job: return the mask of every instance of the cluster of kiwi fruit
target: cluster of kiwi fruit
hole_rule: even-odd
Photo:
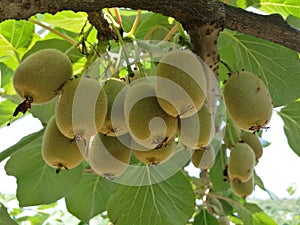
[[[254,133],[241,130],[238,135],[239,139],[237,143],[230,145],[230,153],[229,157],[228,164],[225,169],[226,180],[229,182],[232,190],[237,196],[244,198],[248,196],[253,192],[254,188],[254,169],[258,161],[261,157],[263,153],[263,147],[258,136]]]
[[[50,119],[45,131],[42,147],[42,155],[46,163],[55,168],[57,173],[64,169],[70,169],[76,167],[85,159],[97,174],[111,178],[117,177],[124,174],[133,156],[145,165],[152,165],[161,163],[169,159],[175,151],[178,142],[186,148],[194,150],[193,162],[196,167],[207,169],[214,163],[214,148],[210,145],[215,132],[214,115],[211,105],[215,104],[207,100],[207,84],[205,71],[202,63],[195,54],[188,50],[177,49],[169,51],[158,63],[155,72],[155,76],[142,77],[141,73],[137,70],[123,78],[108,78],[101,82],[93,78],[73,76],[72,64],[66,55],[56,49],[44,49],[32,54],[21,63],[15,72],[13,79],[13,84],[18,95],[25,100],[17,108],[14,115],[20,112],[25,113],[32,104],[43,104],[56,97],[55,115]]]
[[[108,78],[100,82],[94,78],[73,76],[72,63],[66,55],[56,49],[44,49],[32,54],[21,63],[15,72],[13,79],[13,84],[17,94],[24,100],[16,109],[14,116],[20,112],[25,113],[32,104],[43,104],[56,97],[55,115],[50,119],[45,131],[42,147],[42,155],[46,163],[55,168],[57,173],[64,169],[71,169],[80,164],[83,160],[87,161],[95,173],[106,177],[113,178],[120,176],[125,172],[133,157],[137,159],[143,164],[152,165],[167,161],[175,152],[177,145],[181,145],[186,149],[193,150],[191,160],[194,166],[206,170],[213,166],[215,158],[215,149],[211,143],[215,133],[215,104],[207,96],[210,88],[207,79],[206,69],[200,59],[189,50],[177,49],[171,50],[161,58],[155,69],[155,76],[143,77],[138,69],[123,78]],[[227,111],[237,128],[242,130],[239,134],[239,142],[228,144],[231,151],[227,169],[228,179],[233,191],[238,195],[242,197],[248,196],[253,190],[253,172],[256,161],[262,156],[262,147],[255,132],[265,127],[272,115],[272,103],[269,92],[262,80],[250,73],[242,71],[238,73],[233,73],[224,85],[223,93]]]
[[[225,134],[224,140],[226,145],[230,150],[230,154],[225,173],[230,184],[232,191],[238,196],[243,198],[250,195],[253,191],[254,187],[254,167],[263,153],[263,148],[258,136],[256,135],[258,131],[265,128],[271,118],[273,109],[273,103],[268,89],[263,81],[257,76],[249,72],[243,71],[230,74],[229,78],[225,83],[223,91],[223,95],[227,113],[233,124],[231,132],[238,136],[238,140],[233,141]]]

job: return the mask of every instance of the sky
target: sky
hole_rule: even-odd
[[[299,174],[300,168],[300,159],[289,147],[284,132],[282,119],[277,115],[276,108],[269,124],[270,129],[263,132],[263,138],[272,144],[264,149],[263,155],[255,169],[257,173],[263,180],[266,188],[272,192],[280,198],[288,197],[300,197],[300,178]],[[42,128],[41,122],[30,115],[26,115],[23,119],[18,120],[14,122],[8,127],[0,128],[0,151],[2,151],[14,144],[23,137],[29,134],[37,131]],[[16,181],[14,177],[6,175],[4,167],[7,160],[0,163],[0,193],[5,194],[16,194]],[[257,187],[250,198],[254,198],[265,199],[269,198],[268,194]],[[186,168],[191,176],[199,176],[199,170],[190,165]],[[287,192],[288,186],[292,186],[296,188],[296,193],[292,196]]]

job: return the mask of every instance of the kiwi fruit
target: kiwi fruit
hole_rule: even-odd
[[[203,170],[207,170],[211,168],[214,164],[215,160],[215,150],[212,145],[210,145],[205,148],[197,149],[193,152],[191,160],[194,166]]]
[[[183,118],[188,117],[198,112],[206,99],[207,83],[202,64],[195,54],[189,50],[176,49],[167,53],[159,62],[156,69],[156,93],[158,97],[158,102],[162,109],[171,116]]]
[[[72,67],[72,63],[66,55],[60,51],[55,49],[44,49],[32,54],[22,61],[16,70],[13,77],[13,86],[17,94],[23,99],[26,100],[18,106],[20,107],[14,112],[14,117],[20,112],[25,113],[27,109],[31,107],[31,103],[34,104],[40,104],[45,103],[49,101],[55,97],[64,84],[66,82],[71,78],[73,71]]]
[[[254,167],[255,165],[255,155],[253,150],[248,144],[244,143],[237,143],[231,148],[230,155],[228,165],[228,175],[231,181],[232,180],[236,180],[241,182],[245,182],[246,181],[252,176]]]
[[[176,148],[176,144],[174,136],[173,138],[167,141],[162,143],[154,149],[143,151],[138,150],[134,150],[134,146],[133,149],[133,153],[136,158],[141,162],[147,165],[153,165],[161,163],[167,160],[171,157],[174,152]],[[134,145],[136,144],[131,144]]]
[[[154,149],[163,142],[165,142],[170,139],[174,136],[177,130],[177,119],[172,117],[162,110],[159,104],[155,95],[155,90],[153,82],[147,82],[145,79],[144,81],[138,82],[134,85],[129,88],[125,97],[124,109],[125,115],[125,121],[130,134],[137,143],[150,149]]]
[[[131,138],[128,133],[117,137],[107,136],[99,132],[97,137],[92,140],[89,151],[88,158],[89,163],[92,169],[98,174],[107,178],[112,179],[121,176],[126,170],[129,164],[131,152],[130,146],[131,144]]]
[[[223,93],[225,103],[227,111],[235,125],[242,130],[255,132],[266,126],[269,122],[271,118],[273,109],[273,105],[271,97],[268,89],[263,81],[257,76],[249,72],[243,71],[241,72],[233,73],[230,77],[226,82],[224,86]]]
[[[253,150],[255,154],[257,160],[262,157],[263,151],[263,147],[259,139],[256,134],[248,132],[242,131],[240,135],[240,140],[248,144]]]
[[[227,216],[223,215],[221,215],[220,217],[219,215],[218,221],[219,225],[230,225],[230,221]]]
[[[56,168],[56,172],[59,173],[61,169],[71,169],[79,165],[83,160],[81,153],[75,141],[71,141],[62,134],[61,133],[56,125],[55,116],[53,116],[49,121],[46,128],[43,139],[42,146],[42,156],[45,162],[52,167]]]
[[[242,198],[244,198],[248,196],[253,192],[254,188],[254,179],[253,174],[247,181],[243,182],[242,182],[235,180],[230,180],[230,186],[233,192],[238,196]]]
[[[209,106],[207,103],[204,103],[200,110],[195,114],[187,118],[183,118],[179,120],[179,128],[178,128],[180,135],[180,142],[187,147],[192,149],[196,149],[208,146],[211,142],[214,136],[215,132],[215,125],[213,115]]]
[[[104,124],[103,125],[99,131],[100,132],[106,135],[111,136],[117,136],[122,135],[128,132],[125,122],[124,113],[124,105],[125,93],[121,92],[124,87],[125,89],[126,84],[123,80],[115,78],[108,78],[104,83],[103,87],[105,92],[107,96],[108,104],[107,112]]]
[[[55,112],[56,120],[57,125],[60,131],[67,137],[71,139],[75,137],[82,137],[83,139],[87,139],[91,136],[96,134],[100,130],[104,123],[107,111],[107,98],[106,94],[104,90],[98,82],[98,81],[92,78],[86,77],[79,78],[75,77],[67,82],[62,89],[57,100]]]

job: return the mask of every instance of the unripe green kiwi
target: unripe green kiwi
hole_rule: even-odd
[[[179,120],[179,128],[178,128],[180,135],[180,142],[189,148],[194,149],[196,149],[208,146],[211,142],[214,136],[215,132],[215,127],[213,115],[211,110],[208,104],[206,102],[197,113],[187,118],[183,118]]]
[[[244,182],[248,180],[252,176],[254,167],[255,165],[255,155],[253,150],[248,144],[244,143],[237,143],[231,148],[230,155],[228,165],[228,175],[231,181],[232,180],[236,180],[242,182]]]
[[[100,130],[104,123],[107,111],[107,98],[106,94],[104,90],[101,86],[95,79],[86,77],[78,78],[75,77],[67,82],[62,89],[57,100],[55,112],[57,126],[58,126],[60,131],[67,137],[71,139],[75,137],[81,137],[86,139],[95,134]]]
[[[61,133],[58,128],[55,121],[55,115],[49,121],[46,128],[43,139],[42,146],[42,156],[46,163],[52,167],[56,168],[58,173],[62,169],[71,169],[79,165],[83,160],[83,158],[77,145],[76,141],[71,141],[62,134]]]
[[[25,99],[29,99],[34,104],[39,104],[47,102],[54,98],[65,83],[71,78],[73,71],[71,62],[67,56],[60,51],[53,49],[44,49],[32,54],[28,57],[19,65],[14,74],[13,79],[13,85],[17,93],[21,98]]]
[[[238,128],[247,131],[256,131],[266,126],[270,120],[272,115],[273,105],[270,95],[269,91],[264,82],[257,76],[249,72],[242,71],[237,73],[232,74],[229,79],[225,83],[223,92],[225,103],[227,110],[232,120]]]
[[[258,137],[253,133],[242,131],[240,135],[240,140],[248,144],[253,150],[255,154],[256,158],[256,160],[260,158],[262,158],[261,157],[263,153],[263,148],[261,143]]]
[[[219,217],[218,220],[219,225],[230,225],[230,222],[227,216],[223,215]]]
[[[145,81],[141,81],[130,87],[127,92],[125,99],[125,103],[124,107],[125,111],[125,116],[126,124],[128,128],[129,132],[132,137],[137,143],[150,149],[154,149],[155,148],[162,143],[166,141],[174,136],[177,130],[177,119],[169,115],[161,109],[157,101],[155,94],[154,84],[150,82]]]
[[[130,146],[131,144],[131,138],[128,133],[121,136],[115,137],[103,135],[104,134],[100,133],[93,140],[89,151],[88,160],[91,167],[95,172],[102,176],[112,179],[121,176],[126,170],[129,164],[131,152]]]
[[[243,182],[242,182],[235,180],[230,180],[230,185],[233,192],[238,196],[242,198],[244,198],[248,196],[253,192],[254,188],[254,179],[253,174],[247,181]]]
[[[167,141],[162,143],[154,149],[150,150],[142,151],[138,150],[134,150],[134,146],[133,149],[133,153],[136,157],[138,160],[147,165],[152,165],[156,164],[161,163],[167,160],[171,157],[174,152],[176,148],[176,144],[174,136],[173,138]]]
[[[125,123],[124,108],[125,93],[121,92],[123,88],[125,88],[126,85],[124,81],[119,79],[114,78],[110,78],[105,81],[103,87],[108,99],[108,106],[105,121],[99,132],[109,136],[117,136],[122,135],[128,132],[128,130]]]
[[[214,165],[215,159],[215,150],[212,145],[210,145],[205,148],[197,149],[193,152],[191,160],[193,164],[196,168],[201,168],[199,169],[205,170],[209,169]]]
[[[159,104],[165,112],[174,117],[179,117],[183,118],[188,117],[196,113],[201,107],[206,99],[207,83],[202,65],[201,63],[195,54],[188,50],[181,50],[177,49],[169,52],[161,59],[157,67],[156,76],[157,76],[156,89]]]

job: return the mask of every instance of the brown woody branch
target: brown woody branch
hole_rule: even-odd
[[[97,11],[107,7],[126,7],[134,9],[143,9],[173,17],[184,25],[187,29],[212,21],[220,21],[222,26],[224,17],[224,8],[225,10],[225,20],[224,24],[226,28],[248,34],[280,44],[296,51],[300,52],[300,31],[294,29],[287,24],[280,16],[276,15],[264,16],[251,13],[241,9],[229,6],[217,1],[207,0],[118,0],[1,0],[0,5],[0,22],[7,19],[27,19],[31,16],[37,13],[44,13],[48,12],[53,14],[59,11],[66,10],[92,12]]]
[[[237,31],[270,41],[281,45],[296,51],[300,53],[300,31],[293,28],[286,23],[281,16],[277,14],[267,15],[260,15],[249,12],[239,8],[235,8],[227,5],[225,5],[225,27],[229,29]]]

